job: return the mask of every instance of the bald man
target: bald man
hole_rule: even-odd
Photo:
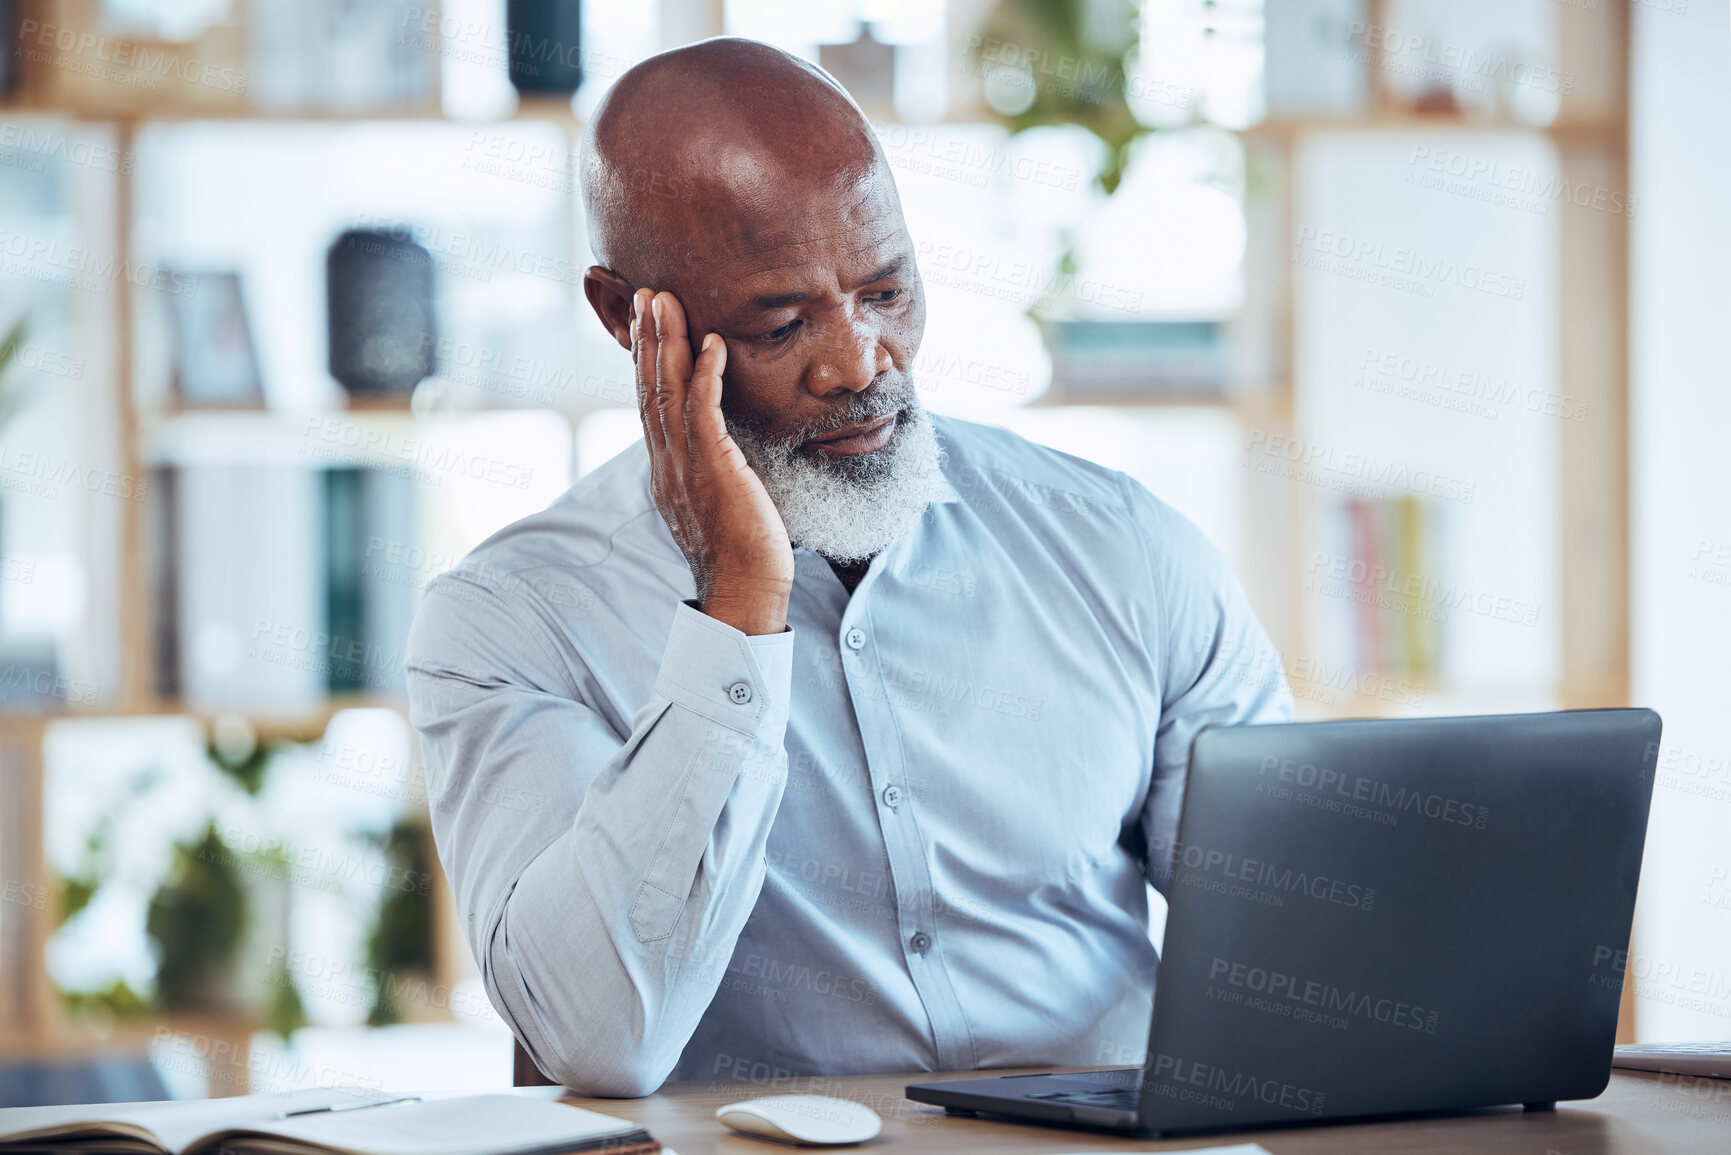
[[[596,260],[584,288],[599,321],[635,358],[644,441],[581,480],[547,510],[501,531],[425,592],[407,663],[413,719],[424,740],[435,838],[491,1000],[544,1072],[580,1092],[635,1097],[673,1076],[708,1079],[1141,1061],[1154,983],[1149,886],[1165,886],[1190,738],[1205,724],[1286,719],[1291,703],[1277,660],[1226,565],[1195,528],[1124,475],[1036,446],[998,429],[927,415],[911,374],[924,329],[924,293],[891,172],[861,112],[821,70],[762,44],[722,38],[663,54],[626,72],[596,111],[584,140],[584,190]]]

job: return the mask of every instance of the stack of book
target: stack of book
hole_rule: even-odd
[[[613,1155],[649,1155],[663,1148],[646,1131],[630,1122],[523,1093],[433,1097],[405,1096],[367,1099],[337,1089],[207,1100],[78,1106],[25,1107],[0,1110],[0,1155],[560,1155],[601,1150]]]

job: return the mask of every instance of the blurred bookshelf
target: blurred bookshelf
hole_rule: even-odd
[[[1486,505],[1414,503],[1372,514],[1330,487],[1294,479],[1278,446],[1376,446],[1385,433],[1339,395],[1342,376],[1305,334],[1355,315],[1329,278],[1300,266],[1308,228],[1333,215],[1367,212],[1363,191],[1328,175],[1376,148],[1385,158],[1469,139],[1477,152],[1509,147],[1574,185],[1627,190],[1627,7],[1554,5],[1556,70],[1583,80],[1544,110],[1461,107],[1400,89],[1373,50],[1341,29],[1402,19],[1395,0],[1363,0],[1325,9],[1283,62],[1271,47],[1267,112],[1229,130],[1245,165],[1243,305],[1233,317],[1154,323],[1127,345],[1128,327],[1087,332],[1088,320],[1047,322],[1053,385],[1021,408],[1029,416],[1085,407],[1233,422],[1241,451],[1234,563],[1287,665],[1304,718],[1627,704],[1627,214],[1563,203],[1544,222],[1554,316],[1526,337],[1556,389],[1589,406],[1595,420],[1544,425],[1531,445],[1493,421],[1501,451],[1538,462],[1549,478],[1520,516],[1540,520],[1554,500],[1558,538],[1544,544],[1546,640],[1555,649],[1481,695],[1466,692],[1498,658],[1450,681],[1443,658],[1451,639],[1425,633],[1400,605],[1354,614],[1352,598],[1305,588],[1323,556],[1345,571],[1348,596],[1377,590],[1349,575],[1396,555],[1421,589],[1441,580],[1521,603],[1496,581],[1441,577],[1413,559],[1463,548]],[[406,626],[415,590],[515,506],[452,499],[458,511],[429,512],[429,492],[458,487],[412,484],[466,445],[532,445],[544,461],[570,450],[586,417],[630,402],[616,375],[530,388],[506,371],[442,364],[409,395],[348,395],[316,364],[268,368],[258,398],[232,407],[182,402],[163,293],[116,275],[104,293],[70,293],[68,328],[90,369],[82,380],[83,457],[150,496],[90,506],[82,552],[91,561],[90,620],[75,671],[95,692],[56,695],[0,718],[0,877],[32,898],[0,909],[0,1056],[134,1048],[161,1029],[219,1039],[242,1052],[264,1019],[258,1011],[123,1020],[70,1014],[46,966],[60,884],[48,868],[44,748],[55,730],[91,721],[186,718],[203,735],[241,718],[258,744],[318,745],[339,715],[381,709],[397,714],[411,743],[400,679],[308,670],[297,680],[237,678],[233,656],[261,624],[331,634],[344,629],[388,653]],[[98,0],[26,0],[16,6],[19,76],[0,118],[78,141],[100,162],[65,166],[65,226],[90,249],[171,271],[155,198],[179,178],[173,162],[221,154],[237,130],[277,133],[307,155],[354,132],[522,132],[556,150],[546,167],[561,214],[540,254],[578,270],[589,263],[569,180],[582,121],[574,101],[525,98],[479,117],[452,112],[441,96],[450,44],[393,53],[390,74],[349,91],[319,92],[320,57],[289,0],[245,5],[245,22],[216,21],[190,41],[110,32],[98,51],[56,32],[105,27]],[[447,884],[432,861],[433,987],[473,980]],[[721,0],[657,0],[662,47],[733,29]],[[944,38],[945,60],[976,63],[990,0],[951,0]],[[953,68],[946,122],[999,126],[979,78]],[[326,571],[337,559],[366,560],[369,548],[418,557],[361,590]],[[584,310],[569,274],[532,283],[523,297],[567,325]],[[531,484],[495,484],[513,500],[551,500],[556,479],[540,467]],[[299,610],[285,615],[247,602],[294,577]],[[535,366],[582,362],[584,351],[565,344],[524,353]],[[180,549],[236,558],[230,567],[186,564]],[[873,120],[897,121],[884,87],[869,103]],[[279,68],[261,29],[296,48]],[[1516,245],[1534,221],[1492,221]],[[224,510],[199,545],[196,510]],[[477,275],[458,288],[479,300],[495,283]],[[352,211],[318,226],[379,224]],[[402,809],[425,826],[424,795]],[[246,515],[249,493],[275,512]],[[1391,632],[1406,640],[1397,653],[1378,640]],[[477,329],[472,344],[510,344]],[[243,1079],[212,1090],[245,1092]]]
[[[62,232],[104,260],[105,283],[69,293],[71,346],[79,349],[80,445],[65,456],[127,486],[126,499],[80,511],[93,532],[80,551],[94,563],[89,616],[108,626],[88,678],[69,678],[51,662],[46,677],[75,687],[0,711],[0,879],[9,889],[0,922],[0,1060],[142,1053],[180,1042],[217,1096],[257,1090],[248,1048],[276,1015],[267,997],[297,980],[273,973],[266,996],[186,1008],[77,1007],[58,989],[46,963],[70,885],[63,863],[50,870],[48,753],[113,728],[188,723],[183,736],[214,751],[225,728],[241,728],[254,749],[324,758],[336,720],[389,712],[411,751],[395,761],[393,839],[407,830],[416,866],[390,869],[413,880],[429,926],[426,959],[410,967],[381,1020],[385,981],[374,974],[372,1021],[459,1020],[451,992],[466,983],[468,1022],[486,1021],[448,888],[426,837],[427,801],[398,668],[414,593],[463,550],[423,545],[415,488],[454,488],[467,464],[438,434],[509,422],[492,440],[528,432],[534,448],[567,469],[574,420],[605,402],[588,393],[526,403],[432,376],[421,400],[348,394],[327,377],[293,390],[288,406],[271,389],[233,406],[183,401],[179,352],[163,339],[165,312],[211,279],[142,259],[140,180],[166,176],[137,166],[155,139],[207,125],[278,127],[289,132],[341,132],[360,126],[458,126],[440,103],[441,35],[402,50],[403,5],[371,5],[387,22],[369,32],[399,66],[371,90],[333,94],[314,33],[327,5],[246,4],[242,23],[217,19],[189,41],[116,31],[97,0],[28,0],[0,7],[19,67],[2,115],[34,171],[59,161]],[[259,611],[233,606],[209,619],[212,601],[237,592],[256,594],[294,569],[301,612],[271,623],[294,659],[297,635],[343,634],[360,643],[358,659],[236,669],[234,653]],[[569,147],[581,127],[569,100],[524,98],[487,122],[549,130]],[[317,899],[357,890],[344,876],[394,862],[395,849],[345,846],[308,888]],[[261,18],[302,49],[300,76],[261,75],[261,62],[285,41],[258,42]],[[280,871],[236,849],[231,857],[255,908]],[[522,470],[492,480],[505,490],[558,491],[566,482],[549,475],[529,486]],[[389,579],[362,583],[354,576],[362,560],[395,564]],[[579,237],[567,228],[554,236],[577,262]],[[269,814],[253,813],[242,835],[271,830]],[[348,794],[378,793],[378,781],[347,783]],[[140,285],[127,272],[134,263],[156,271]],[[369,997],[363,981],[334,1001]],[[397,891],[361,885],[387,905]],[[196,630],[180,620],[189,612],[206,614]]]

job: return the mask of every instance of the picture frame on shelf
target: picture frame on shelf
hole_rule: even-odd
[[[174,398],[181,407],[200,409],[263,409],[265,404],[255,347],[246,314],[242,283],[238,272],[217,272],[197,275],[198,292],[173,295],[170,307],[170,323],[175,349]]]

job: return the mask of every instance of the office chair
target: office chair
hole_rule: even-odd
[[[543,1073],[519,1041],[513,1039],[513,1085],[518,1087],[533,1086],[552,1086],[557,1084]]]

